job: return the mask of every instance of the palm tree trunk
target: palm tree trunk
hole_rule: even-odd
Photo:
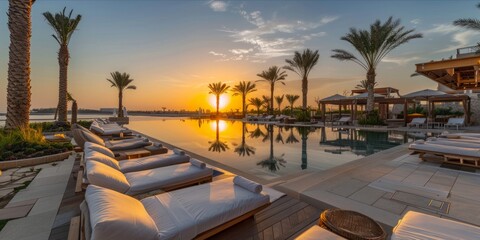
[[[119,96],[118,112],[118,117],[120,117],[118,118],[123,117],[123,92],[121,89],[119,92],[118,98]]]
[[[270,107],[270,111],[269,111],[271,115],[273,115],[274,99],[274,85],[272,82],[271,86],[271,90],[270,88],[271,92]]]
[[[78,110],[78,106],[76,101],[73,101],[72,105],[71,120],[71,124],[73,124],[77,122],[77,116]]]
[[[219,115],[219,103],[220,95],[216,95],[216,112],[217,118]]]
[[[290,110],[291,108],[290,115],[293,116],[293,101],[291,104],[291,107]]]
[[[373,112],[374,108],[374,88],[375,78],[376,74],[374,69],[370,69],[367,73],[367,104],[366,108],[367,114],[371,114]]]
[[[245,110],[246,102],[246,95],[242,95],[242,114],[244,118],[246,115],[246,108]]]
[[[304,76],[302,80],[302,98],[303,96],[302,103],[302,110],[305,112],[307,108],[307,101],[308,85],[308,80],[306,76]]]
[[[302,170],[306,169],[308,165],[307,158],[307,145],[308,135],[306,131],[308,130],[304,129],[302,132],[302,151],[301,162],[302,160],[301,168]]]
[[[7,101],[6,129],[23,128],[27,128],[29,123],[29,112],[31,100],[30,71],[30,49],[31,27],[31,9],[33,2],[32,0],[9,0],[8,21],[8,25],[10,32],[9,61],[8,66]]]
[[[68,47],[65,45],[61,45],[60,48],[58,55],[59,69],[59,90],[58,113],[58,121],[61,122],[67,122],[67,108],[68,110],[67,101],[67,78],[68,70],[69,56]]]
[[[257,115],[261,114],[260,113],[260,107],[257,106]]]

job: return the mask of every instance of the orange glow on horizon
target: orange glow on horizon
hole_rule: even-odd
[[[221,94],[223,95],[220,95],[219,104],[219,109],[221,110],[225,108],[228,104],[230,99],[229,95],[225,94]],[[211,94],[210,96],[209,94],[209,103],[216,111],[216,96]]]

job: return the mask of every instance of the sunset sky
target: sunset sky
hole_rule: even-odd
[[[455,54],[455,48],[470,46],[479,41],[480,33],[451,26],[454,20],[464,17],[480,18],[480,9],[476,8],[477,1],[310,1],[209,1],[97,0],[62,1],[58,0],[37,0],[32,10],[31,70],[32,88],[32,108],[53,107],[57,104],[58,82],[57,42],[51,37],[53,31],[41,15],[44,11],[59,12],[66,6],[68,10],[74,8],[74,14],[82,14],[82,20],[70,43],[69,90],[77,100],[80,108],[116,107],[118,93],[105,81],[111,71],[128,72],[134,80],[137,90],[128,90],[124,95],[124,105],[130,110],[158,110],[162,108],[194,110],[200,108],[215,109],[209,104],[208,83],[221,81],[233,86],[240,81],[254,81],[260,79],[255,75],[273,65],[284,66],[286,58],[291,58],[294,51],[309,48],[320,51],[320,60],[309,76],[309,105],[314,106],[314,97],[325,97],[352,89],[365,75],[364,70],[353,62],[340,62],[330,57],[332,49],[338,48],[352,50],[348,44],[340,39],[351,27],[366,28],[377,19],[384,20],[391,16],[401,19],[403,25],[424,34],[424,39],[416,39],[391,52],[383,61],[377,70],[378,85],[399,88],[402,94],[417,90],[436,87],[435,82],[423,77],[409,78],[414,71],[414,64],[448,57]],[[8,0],[0,2],[0,111],[5,113],[9,36],[7,21]],[[287,71],[288,75],[285,86],[277,85],[276,94],[301,94],[299,77],[292,72]],[[240,108],[240,97],[230,97],[226,110]],[[259,91],[251,96],[259,96],[269,93],[267,83],[258,82]]]

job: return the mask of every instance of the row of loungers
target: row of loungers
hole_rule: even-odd
[[[88,183],[85,195],[85,200],[80,206],[82,214],[79,220],[81,232],[80,236],[71,239],[194,239],[205,239],[235,224],[248,218],[269,205],[270,201],[269,195],[263,190],[261,185],[239,176],[228,178],[211,183],[213,170],[204,163],[192,158],[179,149],[166,154],[120,161],[116,160],[112,151],[104,146],[97,144],[86,142],[84,148],[85,179]],[[143,193],[151,193],[157,190],[172,191],[143,198]],[[182,188],[204,182],[210,182],[192,187]]]
[[[418,140],[408,146],[414,153],[419,153],[422,160],[426,160],[426,154],[436,155],[443,157],[444,161],[448,163],[473,167],[480,167],[480,134],[474,133],[460,133],[450,134],[446,133],[437,138],[430,138],[425,141],[421,140]]]
[[[108,120],[99,119],[95,119],[92,123],[90,127],[90,130],[98,134],[103,136],[107,136],[125,134],[131,134],[132,132],[128,129],[119,125],[119,124],[113,122],[113,123],[106,121]]]

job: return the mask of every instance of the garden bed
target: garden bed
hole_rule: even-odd
[[[67,158],[71,155],[72,151],[68,151],[61,153],[55,154],[32,158],[21,159],[5,161],[0,161],[0,169],[8,169],[12,168],[21,167],[32,166],[42,164],[59,161],[63,160]]]

